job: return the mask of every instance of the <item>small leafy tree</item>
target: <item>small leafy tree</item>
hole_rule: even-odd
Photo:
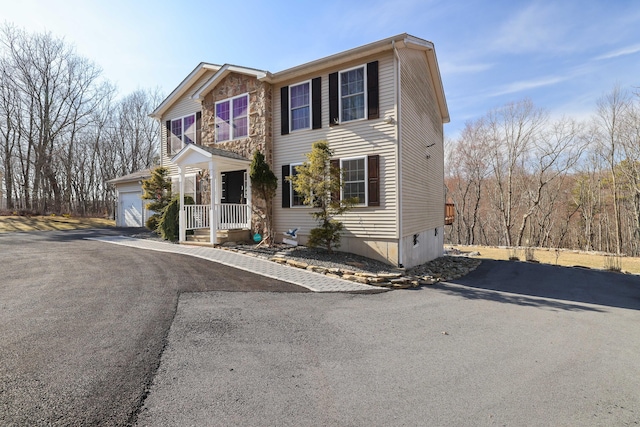
[[[250,176],[253,191],[261,198],[265,201],[265,207],[264,212],[267,232],[264,240],[266,244],[270,244],[273,236],[272,229],[272,222],[271,213],[272,201],[276,193],[277,185],[277,178],[266,161],[264,155],[259,151],[255,151],[250,168]]]
[[[311,152],[306,154],[307,161],[296,167],[296,175],[288,177],[294,188],[302,197],[304,204],[318,209],[310,214],[317,221],[319,226],[311,230],[307,245],[313,247],[324,246],[330,254],[334,249],[340,246],[340,238],[344,225],[334,217],[341,215],[351,209],[356,202],[355,199],[340,200],[339,194],[342,187],[342,181],[339,167],[331,165],[330,161],[332,154],[327,141],[321,140],[313,143]]]
[[[159,167],[153,170],[150,178],[142,182],[143,193],[142,198],[146,200],[152,200],[152,202],[146,205],[146,209],[156,212],[146,222],[146,227],[153,231],[156,231],[159,223],[164,212],[171,200],[171,181],[167,177],[169,172],[167,168]]]

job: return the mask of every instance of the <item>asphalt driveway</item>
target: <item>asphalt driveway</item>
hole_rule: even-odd
[[[0,234],[0,398],[0,426],[71,425],[94,425],[117,426],[130,424],[158,365],[180,292],[245,291],[304,292],[302,288],[191,257],[131,249],[82,239],[100,234],[121,234],[123,229]]]
[[[182,295],[157,375],[138,418],[138,425],[257,426],[269,425],[288,426],[482,426],[505,425],[622,426],[640,423],[640,282],[639,277],[527,264],[485,262],[479,269],[457,283],[376,295],[264,294],[212,293]]]
[[[354,426],[441,425],[637,425],[640,421],[640,277],[520,263],[484,262],[476,271],[458,281],[425,288],[370,295],[300,293],[305,289],[198,259],[179,255],[132,249],[83,239],[100,233],[120,234],[118,230],[0,235],[0,425],[196,425],[200,426],[243,425],[350,425]]]

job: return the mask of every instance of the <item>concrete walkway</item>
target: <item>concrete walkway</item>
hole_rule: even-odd
[[[87,239],[143,249],[181,254],[200,258],[268,277],[301,286],[315,292],[382,292],[383,288],[360,284],[337,278],[333,278],[317,273],[281,264],[255,257],[226,250],[208,247],[179,245],[144,239],[137,239],[124,236],[102,237]]]

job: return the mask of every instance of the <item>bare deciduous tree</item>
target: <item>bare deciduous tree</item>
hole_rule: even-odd
[[[102,78],[100,69],[89,60],[76,54],[72,46],[48,33],[30,34],[6,24],[0,28],[0,137],[1,169],[9,208],[19,207],[40,212],[73,212],[85,214],[105,213],[111,210],[112,189],[105,184],[107,180],[142,169],[151,167],[157,155],[158,124],[147,116],[160,99],[158,91],[138,90],[115,102],[115,88]]]

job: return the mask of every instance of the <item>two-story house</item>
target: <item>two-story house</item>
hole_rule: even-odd
[[[315,141],[327,140],[334,154],[332,162],[343,170],[344,185],[341,197],[356,197],[360,203],[340,218],[345,225],[340,250],[355,253],[396,265],[412,267],[442,255],[443,249],[445,190],[444,175],[443,124],[450,121],[434,47],[430,42],[405,33],[275,73],[234,65],[199,64],[150,115],[162,123],[162,165],[170,169],[176,192],[193,195],[196,205],[181,206],[180,241],[186,241],[186,230],[205,228],[209,243],[218,243],[224,232],[240,230],[246,238],[262,227],[262,218],[254,208],[262,203],[251,191],[249,165],[255,149],[262,151],[279,180],[279,189],[271,210],[277,241],[287,229],[298,228],[298,240],[304,245],[310,229],[317,226],[309,213],[313,208],[304,205],[285,177],[294,174]]]

